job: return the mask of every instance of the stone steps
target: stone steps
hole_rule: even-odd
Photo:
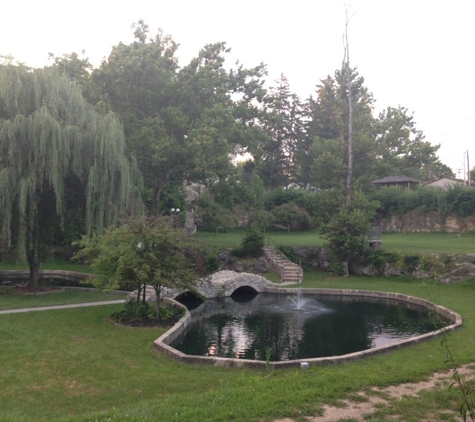
[[[277,251],[275,247],[271,246],[265,246],[264,249],[264,257],[272,268],[281,276],[281,282],[296,284],[301,282],[303,277],[303,272],[302,267],[290,261],[282,254]]]

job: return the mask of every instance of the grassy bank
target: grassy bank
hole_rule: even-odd
[[[108,307],[75,309],[26,314],[0,316],[1,339],[0,360],[3,369],[0,373],[1,407],[0,421],[19,421],[59,420],[78,421],[140,421],[149,420],[172,421],[264,421],[286,416],[297,418],[319,414],[324,404],[334,404],[370,386],[383,386],[422,379],[435,371],[446,368],[445,355],[438,339],[389,354],[342,365],[311,368],[307,371],[287,370],[272,372],[230,369],[179,364],[152,351],[152,343],[163,331],[156,329],[131,329],[114,326],[108,322],[107,315],[121,307],[113,305]],[[475,360],[475,352],[472,340],[475,336],[475,282],[443,285],[418,280],[351,277],[343,280],[327,274],[307,273],[302,287],[324,287],[381,290],[398,292],[430,299],[461,314],[464,319],[464,328],[447,336],[450,346],[459,364]],[[432,396],[407,403],[405,410],[398,407],[399,414],[416,410],[437,419],[438,405],[431,404]],[[445,409],[456,410],[460,404],[453,392],[446,391],[441,399]],[[415,420],[422,420],[419,412]]]

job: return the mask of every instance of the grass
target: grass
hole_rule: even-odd
[[[372,386],[382,387],[403,382],[422,380],[435,371],[446,369],[445,353],[437,339],[389,354],[369,358],[363,361],[334,366],[312,367],[308,370],[256,371],[179,364],[153,351],[152,342],[164,332],[159,329],[147,328],[134,330],[110,325],[107,315],[121,309],[120,304],[101,307],[46,311],[33,314],[0,315],[0,368],[0,409],[0,421],[140,421],[149,420],[172,421],[269,421],[277,418],[290,417],[298,420],[321,413],[324,404],[338,404],[344,399]],[[463,328],[448,335],[449,344],[458,364],[475,361],[475,280],[445,286],[434,282],[401,277],[394,279],[356,277],[340,278],[331,274],[306,271],[302,286],[378,290],[402,293],[429,299],[463,315]],[[445,390],[393,401],[389,408],[380,409],[374,420],[388,420],[398,415],[404,420],[452,420],[462,400],[454,391]],[[411,253],[441,252],[450,254],[475,252],[475,233],[464,234],[460,238],[455,234],[441,233],[383,234],[383,246],[389,250]],[[75,292],[70,296],[64,294],[19,298],[0,295],[1,309],[29,306],[43,306],[57,300],[67,303],[89,300]],[[275,243],[287,245],[321,246],[323,242],[315,231],[295,232],[274,231],[267,234]],[[216,236],[211,232],[199,231],[194,238],[199,242],[214,247],[236,247],[241,241],[245,230],[233,230]],[[47,261],[41,268],[91,272],[87,267],[56,261]],[[1,262],[0,269],[20,269],[16,263]],[[94,301],[92,294],[86,292],[87,297]]]
[[[409,253],[435,253],[458,254],[475,253],[475,231],[464,233],[459,237],[457,233],[434,232],[430,233],[391,233],[383,234],[383,248],[388,250]]]
[[[323,246],[323,239],[320,238],[316,230],[297,231],[289,233],[283,230],[272,230],[265,233],[265,244],[275,245],[278,244],[293,246],[293,245],[310,246]],[[201,244],[212,247],[235,247],[239,246],[247,231],[246,229],[229,229],[225,232],[219,232],[216,236],[214,231],[204,230],[200,229],[193,237],[194,240]]]
[[[383,242],[383,249],[390,251],[409,253],[437,253],[456,254],[475,253],[475,231],[464,233],[459,237],[457,233],[434,232],[428,233],[384,233],[382,238]],[[297,231],[289,233],[283,230],[274,230],[266,233],[265,238],[265,243],[270,245],[307,246],[322,246],[324,242],[316,230]],[[227,232],[220,232],[216,236],[214,232],[203,230],[199,230],[193,237],[198,243],[213,247],[235,247],[239,245],[246,232],[246,229],[228,229]]]
[[[0,316],[0,364],[2,368],[0,372],[0,421],[144,421],[149,420],[172,421],[269,421],[276,418],[289,417],[297,419],[319,414],[324,404],[335,404],[365,388],[420,380],[435,371],[446,368],[444,351],[440,348],[440,340],[434,340],[388,354],[369,358],[363,361],[334,366],[312,367],[306,371],[293,369],[271,372],[179,364],[152,350],[152,343],[163,331],[159,329],[131,329],[110,325],[107,319],[109,313],[119,310],[121,306],[111,305],[106,307],[73,309]],[[306,273],[302,287],[333,287],[393,291],[428,298],[463,315],[464,327],[448,336],[450,346],[459,363],[475,361],[475,316],[475,285],[474,281],[448,285],[412,279],[390,279],[357,277],[339,278],[326,274]],[[394,413],[408,415],[417,410],[417,417],[403,420],[435,420],[439,414],[456,411],[460,403],[452,391],[439,392],[437,406],[432,395],[398,401]],[[387,420],[393,410],[386,410],[377,420]]]

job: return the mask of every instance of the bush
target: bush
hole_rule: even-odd
[[[156,314],[155,303],[150,303],[134,300],[136,299],[130,299],[126,301],[123,310],[111,315],[113,320],[120,323],[139,323],[148,320],[156,320]],[[173,317],[177,317],[179,318],[183,316],[185,312],[184,308],[180,307],[164,302],[160,302],[160,316],[162,321]]]
[[[400,257],[399,254],[393,252],[385,251],[381,249],[375,251],[371,249],[365,249],[362,256],[362,264],[367,265],[372,265],[381,272],[384,270],[386,263],[394,263],[398,261]]]
[[[406,255],[404,258],[403,262],[404,268],[408,270],[409,272],[413,272],[417,267],[421,261],[421,257],[418,255]]]
[[[256,230],[252,230],[244,237],[239,248],[234,249],[232,253],[238,257],[244,257],[257,258],[263,255],[264,240],[264,236]]]
[[[449,212],[452,212],[465,217],[469,215],[475,214],[475,189],[472,187],[468,187],[456,185],[447,191],[446,198],[447,207]]]
[[[282,253],[290,260],[293,262],[297,262],[299,258],[299,257],[295,252],[293,247],[288,245],[278,245],[278,250]]]

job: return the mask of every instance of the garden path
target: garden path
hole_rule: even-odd
[[[91,302],[72,304],[58,305],[39,307],[29,308],[25,308],[2,310],[0,311],[0,315],[6,314],[21,313],[38,311],[42,311],[58,309],[63,309],[84,307],[93,306],[99,306],[113,304],[120,304],[125,302],[125,299],[118,299],[120,300],[103,301],[95,302]]]

